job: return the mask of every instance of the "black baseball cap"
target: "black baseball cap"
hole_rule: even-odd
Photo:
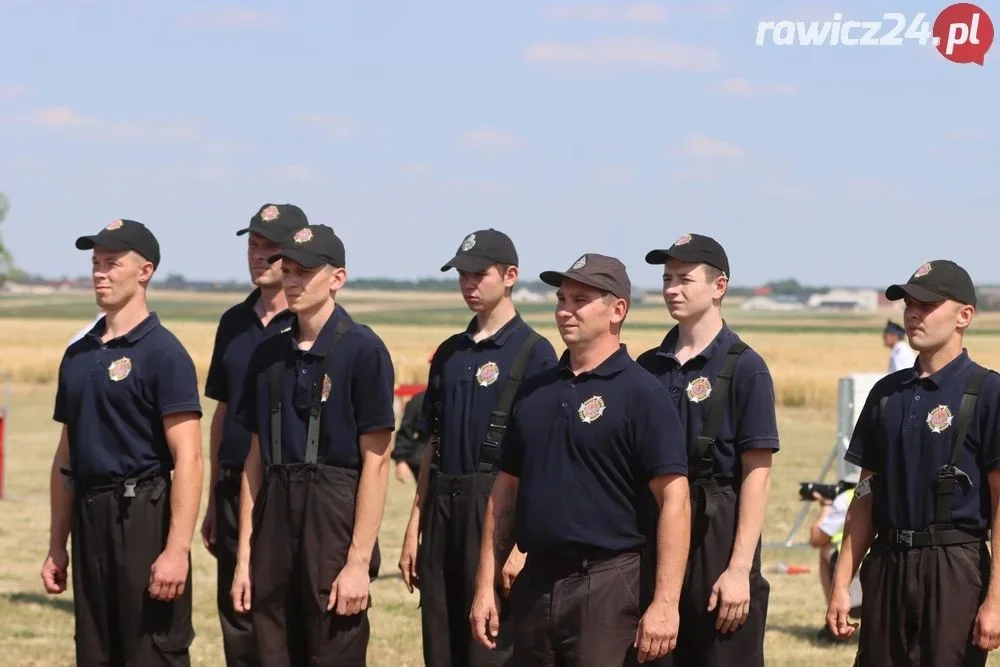
[[[268,262],[272,263],[281,258],[288,258],[310,269],[319,267],[325,264],[337,267],[345,267],[345,249],[342,241],[329,226],[318,224],[300,228],[282,242],[282,250],[268,258]]]
[[[160,263],[160,249],[158,241],[151,231],[143,224],[134,220],[122,219],[116,219],[95,235],[82,236],[77,239],[75,244],[77,249],[86,250],[91,249],[97,246],[111,250],[133,250],[154,265],[154,271]]]
[[[477,272],[483,271],[495,264],[501,264],[517,266],[519,262],[515,247],[511,239],[504,233],[491,228],[473,232],[464,238],[457,251],[455,257],[440,268],[443,273],[451,268],[464,271]]]
[[[724,249],[716,240],[710,237],[698,234],[685,234],[680,237],[667,249],[655,249],[648,252],[645,259],[648,264],[666,264],[667,259],[671,258],[681,261],[695,263],[705,263],[722,271],[726,278],[730,279],[730,268],[728,258]]]
[[[250,220],[249,226],[236,232],[238,236],[251,232],[258,234],[275,243],[279,243],[296,231],[305,227],[310,223],[301,208],[292,204],[281,204],[265,203]]]
[[[906,283],[890,285],[885,292],[886,298],[892,301],[901,299],[907,295],[920,302],[932,302],[952,300],[975,307],[977,302],[975,287],[971,278],[967,271],[953,261],[940,259],[927,262],[918,267]]]
[[[566,271],[544,271],[539,276],[542,281],[552,286],[559,287],[564,279],[570,279],[610,293],[629,302],[631,298],[631,284],[625,265],[617,258],[595,253],[587,253],[582,256]]]

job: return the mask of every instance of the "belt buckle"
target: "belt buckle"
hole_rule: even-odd
[[[123,496],[126,498],[132,498],[136,497],[135,491],[136,485],[136,480],[126,480],[124,483],[124,492]]]
[[[897,529],[895,532],[895,538],[897,542],[906,546],[913,547],[913,538],[914,530],[901,530]]]

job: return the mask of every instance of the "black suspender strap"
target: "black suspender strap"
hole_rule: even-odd
[[[282,463],[282,425],[281,421],[283,397],[282,392],[285,373],[287,366],[287,356],[283,354],[280,359],[273,363],[270,368],[271,436],[271,463],[277,465]],[[307,429],[307,437],[305,463],[315,464],[318,460],[323,381],[322,377],[315,383],[310,400],[310,414]],[[344,317],[337,322],[333,340],[327,353],[327,358],[331,357],[338,344],[345,334],[350,322]]]
[[[433,446],[431,465],[432,470],[438,468],[440,464],[440,451],[442,431],[443,391],[443,367],[447,360],[454,352],[458,343],[465,333],[461,332],[449,337],[440,345],[431,360],[427,390],[424,401],[434,398],[429,407],[430,420],[428,425],[430,441]]]
[[[506,429],[509,412],[520,385],[524,377],[525,370],[533,348],[538,341],[542,340],[542,336],[534,330],[529,330],[528,336],[522,344],[513,362],[505,384],[495,407],[491,414],[488,428],[479,452],[478,471],[482,473],[492,472],[495,464],[499,457],[500,446]]]
[[[706,480],[714,477],[715,459],[715,443],[729,396],[730,386],[737,359],[748,347],[742,340],[736,340],[730,347],[716,380],[709,398],[708,413],[701,435],[695,438],[689,452],[689,477],[691,481]]]
[[[965,443],[969,427],[974,416],[976,404],[982,381],[991,370],[981,367],[976,367],[969,379],[958,412],[955,437],[953,441],[948,464],[940,467],[934,485],[935,504],[934,517],[934,525],[950,525],[952,521],[951,505],[956,482],[962,483],[968,491],[973,483],[967,473],[956,467],[960,452]]]

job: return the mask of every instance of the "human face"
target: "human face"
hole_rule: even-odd
[[[283,262],[280,258],[272,264],[268,264],[267,258],[281,251],[280,244],[273,242],[261,235],[251,232],[248,241],[248,267],[253,284],[262,288],[276,288],[281,287],[282,279],[281,267]]]
[[[696,319],[712,308],[725,294],[726,280],[722,275],[712,281],[708,273],[708,266],[704,264],[684,262],[673,259],[668,259],[664,269],[662,294],[671,317],[678,321],[692,320]]]
[[[585,346],[602,337],[612,335],[612,326],[621,323],[624,319],[627,309],[626,302],[609,294],[605,296],[603,292],[593,287],[565,278],[557,291],[557,300],[555,312],[556,324],[563,342],[568,346],[579,345]]]
[[[282,261],[282,285],[290,310],[295,313],[307,312],[320,308],[331,299],[331,293],[342,286],[346,280],[346,272],[344,268],[325,265],[311,269],[285,257]]]
[[[462,295],[469,309],[476,313],[492,311],[503,299],[507,289],[512,287],[516,281],[518,268],[511,266],[502,275],[498,266],[494,265],[480,272],[474,272],[459,270],[459,284]]]
[[[904,298],[904,324],[911,347],[919,352],[936,350],[943,347],[961,335],[971,322],[974,314],[974,307],[950,300],[931,302],[920,302],[908,296]]]
[[[147,284],[153,273],[152,263],[144,259],[141,255],[130,250],[119,251],[109,250],[98,246],[93,249],[92,260],[92,277],[97,305],[105,312],[112,312],[120,309],[135,297],[141,286]]]
[[[900,338],[899,334],[888,332],[883,333],[883,341],[885,346],[890,348],[894,347],[897,342],[899,342]]]

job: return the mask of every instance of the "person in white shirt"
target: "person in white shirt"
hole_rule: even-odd
[[[67,344],[67,346],[71,345],[82,338],[92,330],[95,325],[99,322],[101,318],[105,316],[105,313],[101,310],[90,323],[73,335]]]
[[[888,371],[890,374],[902,369],[911,368],[914,364],[917,357],[906,341],[904,328],[889,319],[883,331],[883,339],[885,346],[891,349]]]

